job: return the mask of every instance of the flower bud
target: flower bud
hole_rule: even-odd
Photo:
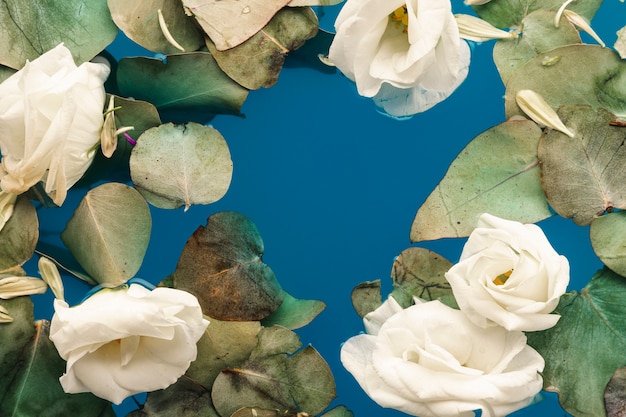
[[[494,39],[517,38],[518,34],[515,32],[509,32],[497,28],[485,21],[475,16],[464,14],[454,14],[458,27],[460,37],[467,40],[478,42],[488,41]]]
[[[536,123],[560,131],[570,137],[574,137],[574,133],[565,126],[556,113],[540,95],[531,90],[521,90],[516,93],[516,101],[518,105],[524,112],[528,116]]]

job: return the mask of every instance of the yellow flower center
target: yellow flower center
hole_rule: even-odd
[[[408,14],[406,5],[403,5],[390,14],[390,19],[394,22],[396,22],[404,26],[403,32],[407,32],[408,22]]]
[[[506,272],[497,276],[493,281],[493,283],[497,285],[501,285],[505,284],[508,279],[511,275],[513,271],[514,270],[510,270]]]

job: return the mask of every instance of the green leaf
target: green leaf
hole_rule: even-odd
[[[381,293],[381,284],[380,280],[377,280],[360,283],[352,290],[351,295],[352,304],[358,315],[362,318],[367,314],[373,311],[382,304]]]
[[[492,0],[487,3],[482,5],[472,6],[479,16],[493,25],[500,28],[504,28],[516,26],[520,26],[525,16],[536,10],[542,9],[556,11],[563,4],[563,0]],[[590,21],[602,3],[602,0],[578,0],[568,5],[568,9],[573,10]]]
[[[35,332],[29,343],[21,351],[22,357],[20,361],[16,363],[18,370],[7,382],[0,404],[0,416],[38,417],[74,416],[89,417],[116,417],[109,402],[98,398],[89,393],[73,394],[69,395],[64,393],[58,379],[65,371],[65,362],[59,356],[48,336],[49,332],[49,321],[38,321],[35,327]]]
[[[626,367],[623,367],[616,370],[611,379],[607,385],[604,396],[607,417],[623,417],[626,409]]]
[[[153,103],[158,109],[163,119],[171,118],[175,121],[189,121],[192,115],[196,121],[205,122],[216,114],[239,114],[241,107],[249,92],[224,74],[210,54],[203,52],[168,55],[166,63],[158,59],[140,57],[120,59],[116,78],[122,95]]]
[[[141,409],[129,413],[126,417],[220,417],[211,405],[210,392],[207,388],[194,382],[185,376],[182,376],[175,384],[171,385],[165,389],[148,393],[146,402]]]
[[[146,130],[138,140],[131,154],[130,161],[131,178],[138,191],[155,207],[172,209],[184,206],[186,211],[192,204],[210,204],[222,198],[228,190],[232,176],[232,162],[227,144],[218,131],[211,127],[193,123],[178,125],[170,123]]]
[[[262,238],[253,222],[242,214],[231,212],[219,212],[208,218],[206,227],[199,227],[186,243],[173,274],[174,287],[190,292],[197,297],[205,314],[221,320],[232,320],[251,321],[263,319],[277,310],[282,302],[282,290],[273,272],[262,260],[264,249]]]
[[[262,320],[262,324],[266,327],[274,325],[279,325],[287,328],[291,330],[297,329],[303,327],[308,324],[323,311],[326,305],[322,301],[312,300],[298,299],[283,290],[283,301],[279,308],[272,314]]]
[[[222,70],[241,85],[249,89],[257,89],[274,85],[277,81],[287,53],[298,48],[308,39],[312,38],[317,33],[318,27],[317,17],[310,7],[300,8],[287,7],[279,11],[265,27],[240,45],[224,51],[219,51],[214,43],[208,37],[206,45]]]
[[[151,219],[149,209],[145,201],[137,191],[126,185],[117,183],[106,183],[88,192],[81,202],[61,234],[61,239],[86,272],[99,283],[108,287],[119,286],[134,276],[140,267],[148,245],[151,229]]]
[[[35,333],[33,304],[30,297],[24,296],[15,298],[8,300],[0,300],[0,306],[4,307],[9,313],[13,320],[11,323],[0,323],[0,358],[0,392],[4,393],[8,391],[10,383],[16,376],[19,369],[16,365],[22,358],[23,353],[26,347]]]
[[[302,345],[302,344],[297,334],[288,329],[281,326],[263,327],[258,335],[258,340],[257,344],[250,355],[250,359],[256,359],[268,357],[275,355],[286,354],[294,354]]]
[[[238,366],[248,359],[258,342],[258,334],[261,329],[260,323],[256,321],[222,321],[207,317],[210,323],[202,338],[198,342],[198,355],[196,360],[192,362],[186,374],[191,380],[206,387],[211,387],[215,379],[223,369]]]
[[[545,359],[546,365],[543,372],[544,390],[559,392],[559,401],[566,411],[578,417],[600,417],[605,416],[603,396],[605,388],[615,370],[626,363],[626,317],[623,313],[626,302],[626,279],[606,269],[598,272],[581,292],[571,292],[562,296],[556,312],[562,316],[556,326],[546,331],[527,333],[528,343],[538,351]]]
[[[28,260],[32,257],[39,237],[39,225],[36,211],[32,203],[26,198],[22,196],[16,200],[14,208],[13,214],[0,231],[0,265],[0,271],[24,264]]]
[[[534,122],[523,120],[511,120],[487,130],[472,140],[452,163],[443,179],[419,209],[413,223],[410,237],[413,242],[448,237],[457,237],[468,236],[474,228],[480,214],[487,212],[497,216],[526,223],[533,223],[551,216],[540,182],[537,155],[537,148],[541,135],[541,131]]]
[[[565,125],[576,134],[573,138],[555,130],[547,131],[539,145],[538,155],[541,169],[541,180],[547,199],[555,211],[563,217],[572,218],[578,225],[588,225],[595,218],[614,208],[626,209],[626,190],[624,186],[626,179],[626,172],[623,168],[626,163],[626,150],[623,146],[626,136],[626,130],[621,127],[611,126],[610,122],[616,118],[604,109],[595,110],[589,106],[562,106],[557,113]]]
[[[566,104],[588,104],[595,108],[604,107],[618,115],[626,115],[626,96],[625,77],[626,65],[613,50],[595,45],[569,45],[543,53],[532,59],[515,72],[508,82],[505,98],[506,118],[524,114],[521,109],[517,106],[515,98],[517,91],[524,89],[530,89],[541,95],[546,102],[554,109]],[[554,62],[556,56],[561,57]]]
[[[623,251],[626,246],[626,212],[616,212],[607,214],[603,216],[595,218],[591,223],[590,232],[590,238],[593,249],[600,260],[609,268],[622,276],[626,276],[626,252]]]
[[[112,18],[118,27],[134,42],[151,51],[165,53],[181,52],[167,40],[160,27],[157,12],[160,8],[168,30],[177,43],[187,51],[194,51],[200,49],[204,44],[204,35],[196,26],[193,18],[187,15],[179,0],[143,0],[139,2],[129,2],[125,0],[108,0],[108,4]]]
[[[293,417],[288,415],[287,416],[279,411],[275,410],[260,409],[255,407],[245,407],[240,409],[233,413],[230,417]]]
[[[21,69],[27,60],[33,60],[62,42],[72,52],[75,62],[79,64],[90,60],[112,42],[118,31],[110,16],[106,3],[100,0],[73,0],[38,2],[35,8],[32,2],[17,0],[7,0],[0,3],[0,64],[16,69]]]
[[[522,37],[517,39],[501,39],[494,45],[493,58],[505,86],[512,75],[527,62],[538,54],[543,53],[564,45],[581,43],[581,39],[578,31],[573,25],[566,21],[561,22],[557,29],[553,23],[556,12],[540,9],[529,14],[522,20]],[[553,55],[550,59],[546,59],[545,65],[555,64],[560,59],[559,55]]]
[[[341,405],[336,407],[321,415],[320,417],[352,417],[354,416],[353,412],[344,406],[342,405]]]
[[[4,81],[16,72],[16,70],[12,68],[2,65],[0,65],[0,83],[4,82]]]
[[[216,45],[219,50],[224,50],[235,47],[248,39],[263,28],[278,11],[290,2],[290,0],[249,0],[245,4],[235,1],[226,2],[219,0],[181,0],[188,13],[192,14],[206,33]]]
[[[294,414],[300,411],[313,415],[322,412],[336,395],[333,377],[326,363],[313,347],[309,346],[291,356],[283,353],[267,356],[252,358],[239,367],[226,369],[217,378],[213,386],[212,393],[213,404],[221,416],[230,416],[238,410],[247,407],[257,407],[261,409],[276,410],[285,415]]]
[[[414,305],[413,297],[418,297],[427,301],[439,300],[454,308],[458,308],[450,285],[445,277],[445,273],[452,267],[452,263],[438,254],[423,248],[413,247],[404,250],[394,261],[391,275],[394,289],[391,294],[398,303],[404,308]]]

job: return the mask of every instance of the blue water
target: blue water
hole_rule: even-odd
[[[283,71],[276,86],[251,93],[242,110],[246,117],[218,116],[211,123],[228,141],[234,164],[234,173],[230,190],[220,202],[206,206],[192,206],[188,212],[152,209],[153,229],[150,246],[138,276],[156,283],[173,271],[185,242],[197,227],[205,224],[208,216],[218,211],[231,210],[245,214],[255,222],[265,242],[265,261],[274,271],[282,286],[295,297],[321,299],[328,307],[313,323],[298,331],[304,343],[316,347],[329,364],[336,378],[338,398],[333,404],[343,404],[354,411],[357,417],[391,417],[405,414],[380,408],[363,393],[356,382],[339,362],[340,343],[363,330],[361,321],[352,308],[350,298],[351,289],[362,281],[382,279],[384,295],[390,290],[390,271],[394,257],[410,245],[409,231],[416,210],[443,176],[452,160],[474,136],[504,120],[503,100],[504,88],[492,63],[492,43],[484,43],[474,48],[468,79],[448,100],[408,121],[397,121],[379,114],[370,100],[358,97],[354,86],[339,73],[324,73],[313,69],[290,66]],[[600,266],[589,244],[588,229],[575,226],[571,221],[555,217],[540,223],[556,250],[570,259],[572,275],[571,288],[580,289]],[[609,46],[614,43],[616,30],[626,22],[615,16],[624,16],[626,6],[616,0],[607,0],[592,25]],[[78,197],[69,197],[62,209],[39,210],[43,240],[54,242],[78,202]],[[542,402],[518,413],[513,416],[567,416],[557,403],[555,395],[549,393]],[[459,257],[463,240],[446,240],[421,244],[454,261]],[[80,301],[88,287],[70,278],[67,282],[69,303]],[[50,318],[51,298],[47,295],[38,297],[37,316]],[[115,54],[132,53],[123,39],[118,39]],[[117,411],[123,416],[133,404],[129,400]],[[457,12],[464,12],[464,5],[458,5]],[[326,16],[324,25],[333,20]]]

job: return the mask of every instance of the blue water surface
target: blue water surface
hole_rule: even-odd
[[[264,260],[273,270],[284,288],[295,297],[323,300],[327,305],[325,311],[309,325],[297,331],[305,345],[312,344],[328,362],[336,378],[338,399],[332,404],[344,404],[359,417],[397,417],[405,414],[392,410],[383,409],[366,396],[352,377],[340,364],[339,352],[342,342],[363,331],[362,322],[351,306],[350,292],[359,282],[382,279],[384,295],[390,290],[390,273],[393,260],[401,251],[410,246],[409,231],[415,212],[443,176],[452,160],[474,136],[504,120],[503,87],[492,61],[493,41],[474,47],[469,77],[449,99],[426,112],[406,121],[398,121],[378,113],[370,100],[359,97],[353,84],[339,73],[328,73],[289,62],[275,87],[251,92],[242,110],[246,117],[218,116],[211,123],[227,140],[235,164],[231,188],[223,199],[212,205],[191,207],[188,211],[152,209],[153,227],[151,241],[142,267],[137,276],[156,283],[173,271],[186,240],[211,214],[226,210],[239,211],[254,221],[263,237],[265,248]],[[601,266],[590,247],[587,230],[557,216],[540,223],[556,250],[570,259],[572,274],[571,289],[580,289]],[[614,43],[616,30],[626,23],[625,5],[616,0],[606,0],[592,25],[609,46]],[[80,198],[71,195],[62,209],[39,210],[43,240],[55,241]],[[542,402],[518,412],[514,416],[566,416],[553,394],[547,394]],[[460,238],[418,244],[436,251],[455,263],[465,242]],[[66,281],[69,303],[79,302],[89,287],[69,277]],[[137,53],[121,36],[111,50],[117,56]],[[48,296],[38,297],[37,316],[51,317],[51,300]],[[339,8],[332,8],[322,22],[328,29],[332,28],[332,15]],[[131,400],[116,409],[121,416],[135,406]],[[469,12],[469,8],[456,0],[456,12]]]

